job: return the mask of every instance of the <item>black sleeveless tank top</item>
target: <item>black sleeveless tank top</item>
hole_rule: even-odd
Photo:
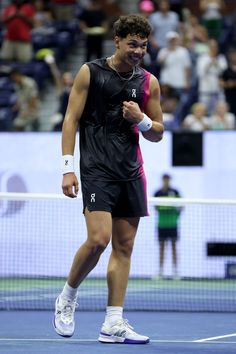
[[[133,77],[129,80],[132,74],[131,72],[125,73],[123,77],[128,79],[121,79],[117,73],[109,67],[105,58],[101,58],[87,63],[90,70],[90,85],[86,104],[80,122],[80,170],[81,180],[98,179],[112,181],[125,181],[137,179],[143,175],[143,162],[139,144],[139,133],[136,125],[124,120],[122,111],[123,101],[134,101],[138,103],[143,112],[149,96],[149,87],[150,73],[140,67],[136,67]]]

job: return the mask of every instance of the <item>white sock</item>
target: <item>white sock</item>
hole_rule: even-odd
[[[67,298],[71,300],[75,300],[77,296],[77,292],[78,290],[77,288],[73,288],[66,282],[62,291],[61,296]]]
[[[111,326],[115,324],[118,320],[122,319],[123,313],[123,307],[119,306],[107,306],[106,311],[105,321],[106,325],[110,325]]]

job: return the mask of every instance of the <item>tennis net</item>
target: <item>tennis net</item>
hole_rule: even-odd
[[[142,218],[140,224],[133,253],[130,277],[125,306],[126,310],[197,311],[217,311],[236,312],[236,306],[236,201],[218,200],[194,200],[178,198],[149,198],[149,217]],[[60,195],[27,194],[15,193],[0,193],[0,309],[53,309],[56,297],[63,286],[76,250],[86,238],[86,228],[83,214],[82,213],[82,198],[70,199]],[[82,284],[79,293],[80,310],[100,310],[105,308],[107,295],[106,278],[106,270],[110,252],[110,246],[108,246],[96,267]],[[163,227],[163,217],[167,217],[167,227],[172,227],[177,222],[179,237],[177,242],[178,274],[173,274],[171,246],[166,244],[164,267],[162,277],[159,276],[159,248],[157,226],[158,220]]]

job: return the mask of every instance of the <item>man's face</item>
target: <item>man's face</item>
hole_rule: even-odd
[[[146,54],[147,48],[148,39],[146,38],[142,38],[138,35],[129,35],[125,38],[115,37],[115,41],[117,49],[119,52],[120,58],[127,64],[133,67],[139,64],[142,60],[145,54]]]
[[[159,6],[159,10],[163,12],[168,12],[170,8],[169,3],[168,1],[162,0],[161,2],[160,0]]]
[[[164,176],[163,179],[163,184],[164,188],[168,188],[170,183],[170,178],[166,176]]]

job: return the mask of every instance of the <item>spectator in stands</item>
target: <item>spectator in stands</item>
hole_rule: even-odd
[[[185,119],[183,120],[182,124],[182,128],[186,130],[198,132],[203,131],[209,129],[209,126],[210,122],[208,117],[207,116],[207,110],[205,105],[201,103],[198,102],[194,104],[193,105],[191,109],[192,113],[187,115]]]
[[[155,8],[153,2],[150,0],[142,0],[139,4],[139,9],[140,15],[141,13],[144,17],[149,18],[149,16],[153,13]]]
[[[108,27],[107,22],[107,18],[105,13],[102,9],[100,0],[91,0],[89,7],[83,10],[80,16],[80,27],[83,32],[86,36],[86,56],[85,61],[90,61],[93,55],[95,55],[95,58],[99,58],[103,56],[103,47],[104,35],[107,31]]]
[[[229,61],[229,67],[223,71],[220,81],[220,84],[224,91],[225,98],[229,106],[229,111],[235,115],[236,117],[236,49],[232,49],[229,53],[228,55]]]
[[[50,3],[51,3],[54,14],[55,20],[60,21],[69,21],[75,18],[75,11],[77,3],[77,0],[51,0]]]
[[[217,130],[230,130],[235,129],[235,118],[234,114],[230,113],[228,110],[228,105],[225,101],[221,101],[216,104],[216,106],[215,110],[213,114],[209,119],[210,120],[209,125],[210,129]]]
[[[52,117],[53,129],[55,131],[61,131],[64,117],[65,115],[68,103],[69,97],[74,80],[73,76],[71,72],[63,72],[61,76],[60,83],[57,90],[58,93],[59,105],[57,113]]]
[[[13,69],[10,73],[10,79],[14,82],[17,99],[17,103],[15,109],[17,111],[17,115],[13,122],[13,130],[20,131],[31,131],[39,129],[39,110],[40,102],[38,90],[37,85],[34,79],[26,76],[21,73],[18,69]]]
[[[50,35],[56,32],[55,23],[53,16],[53,14],[49,5],[46,5],[44,1],[42,0],[34,0],[34,6],[36,11],[34,21],[33,35],[34,34]]]
[[[41,50],[42,54],[41,58],[46,62],[50,69],[55,86],[56,90],[56,95],[58,99],[58,111],[49,118],[50,122],[52,126],[52,130],[57,131],[61,131],[64,117],[65,115],[68,103],[69,97],[70,92],[74,81],[73,76],[71,72],[67,72],[61,73],[60,69],[59,69],[54,56],[54,51],[46,49]]]
[[[158,76],[158,73],[156,69],[156,61],[157,49],[155,39],[152,33],[149,38],[148,46],[147,48],[147,52],[144,58],[143,66],[149,71],[156,76]],[[153,13],[155,9],[154,4],[151,0],[142,0],[139,4],[139,10],[140,14],[141,14],[148,19],[149,19],[151,14]]]
[[[32,39],[32,34],[31,34],[34,23],[34,19],[35,11],[34,7],[27,1],[23,0],[12,0],[11,4],[5,7],[3,11],[2,17],[2,21],[5,26],[6,30],[5,37],[3,41],[1,52],[1,59],[13,61],[27,62],[31,60],[33,55],[33,51],[31,39]]]
[[[167,128],[169,123],[172,124],[174,119],[174,114],[178,105],[179,97],[179,95],[175,93],[175,91],[168,85],[164,84],[162,85],[161,86],[161,105],[163,113],[163,119],[165,127]]]
[[[179,44],[180,38],[179,34],[173,31],[169,31],[166,36],[167,40],[167,46],[161,49],[158,54],[157,61],[161,65],[160,79],[160,83],[170,86],[180,97],[184,92],[190,88],[191,84],[191,59],[188,50],[184,47]]]
[[[59,106],[58,113],[60,113],[62,117],[61,121],[57,123],[54,127],[54,130],[57,131],[61,131],[63,122],[63,119],[65,116],[66,111],[68,103],[70,93],[74,80],[73,76],[71,72],[65,72],[62,74],[61,83],[61,87],[59,97]]]
[[[173,274],[174,278],[178,278],[178,274],[177,265],[178,265],[177,258],[177,254],[176,243],[178,239],[178,225],[180,213],[181,209],[176,207],[168,206],[157,206],[156,209],[158,213],[158,229],[159,251],[159,277],[162,278],[163,276],[164,261],[165,255],[165,247],[167,242],[170,241],[172,248],[172,258]],[[171,175],[165,174],[162,177],[162,187],[154,193],[154,197],[166,197],[179,198],[180,194],[178,190],[170,186]]]
[[[184,0],[169,0],[170,2],[170,6],[171,10],[178,14],[179,18],[182,23],[183,20],[184,12],[186,8],[186,1]]]
[[[206,28],[208,32],[209,38],[213,38],[217,40],[218,41],[219,40],[223,25],[223,21],[222,10],[224,9],[225,5],[224,0],[200,0],[200,9],[202,12],[202,16],[203,24]]]
[[[167,38],[166,36],[168,32],[173,31],[177,31],[178,33],[179,27],[179,18],[176,12],[170,11],[170,5],[168,0],[159,0],[158,2],[158,6],[159,10],[155,12],[150,16],[149,20],[152,26],[153,30],[153,35],[155,40],[155,44],[156,48],[162,48],[167,46],[168,42]],[[154,45],[154,43],[151,44]]]
[[[198,91],[199,101],[205,104],[207,108],[208,115],[210,115],[214,112],[216,101],[223,98],[223,92],[220,86],[219,81],[223,71],[227,68],[227,61],[224,55],[219,53],[217,40],[213,39],[210,39],[208,45],[208,53],[200,55],[197,60],[196,68],[198,81]]]
[[[201,55],[199,54],[207,53],[208,49],[208,33],[206,29],[200,22],[197,16],[194,15],[190,13],[184,24],[184,39],[187,46],[193,53],[196,56]]]

